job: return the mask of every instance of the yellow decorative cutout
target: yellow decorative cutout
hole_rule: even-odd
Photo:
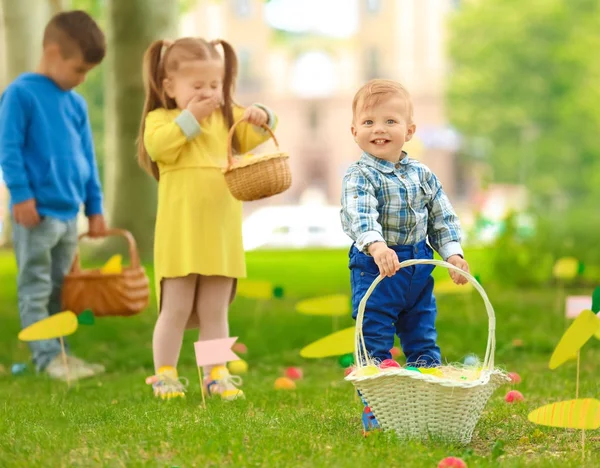
[[[579,262],[576,258],[572,257],[565,257],[558,259],[553,268],[553,276],[556,278],[566,280],[575,278],[577,276],[579,269]]]
[[[596,315],[591,310],[584,310],[574,321],[564,334],[555,349],[551,357],[549,365],[549,369],[555,369],[568,360],[572,358],[591,337],[596,333],[600,326],[600,321]]]
[[[350,327],[329,335],[312,343],[301,350],[300,355],[305,358],[320,358],[343,355],[354,352],[355,336],[355,327]]]
[[[302,314],[311,315],[334,316],[350,315],[350,300],[347,295],[339,294],[337,295],[333,295],[314,298],[301,301],[296,304],[296,311]]]
[[[472,284],[468,283],[464,285],[456,285],[454,282],[445,280],[445,281],[436,282],[434,285],[434,294],[470,294],[473,290]]]
[[[105,264],[101,269],[101,274],[118,274],[122,273],[122,255],[117,254],[112,256]]]
[[[77,330],[78,326],[77,316],[72,311],[66,311],[53,315],[50,317],[35,323],[24,329],[18,335],[19,340],[24,341],[33,341],[58,338],[63,336],[67,336],[73,334]]]
[[[254,299],[260,299],[267,300],[273,298],[273,287],[272,283],[268,281],[258,280],[239,280],[237,287],[237,294],[243,297]]]
[[[531,412],[528,416],[529,421],[539,425],[543,425],[555,427],[588,430],[596,429],[600,427],[600,401],[590,398],[586,398],[559,402],[543,406]]]

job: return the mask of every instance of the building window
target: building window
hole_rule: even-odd
[[[366,79],[368,80],[381,77],[380,62],[379,50],[375,47],[369,47],[366,52],[366,65],[365,69],[366,73]]]
[[[376,14],[380,11],[381,5],[381,0],[365,0],[367,12],[371,14]]]
[[[250,17],[251,13],[251,0],[233,0],[233,4],[234,10],[237,16],[241,18],[246,18]]]

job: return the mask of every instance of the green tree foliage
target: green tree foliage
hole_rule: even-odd
[[[600,257],[600,253],[594,254],[600,221],[600,139],[597,132],[600,127],[600,61],[597,54],[600,49],[600,3],[596,0],[546,0],[538,2],[524,2],[517,0],[463,1],[451,24],[450,52],[453,65],[448,90],[448,110],[451,121],[466,138],[466,153],[484,158],[491,167],[494,181],[526,184],[531,196],[531,206],[538,219],[538,248],[552,250],[557,255],[569,253]]]

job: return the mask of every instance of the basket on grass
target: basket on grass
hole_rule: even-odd
[[[128,242],[130,261],[130,266],[123,266],[121,273],[102,273],[100,269],[82,270],[78,252],[76,255],[69,274],[65,278],[62,293],[62,304],[64,309],[79,314],[87,309],[91,309],[95,316],[128,316],[137,314],[148,306],[150,293],[149,281],[144,269],[141,265],[136,243],[131,233],[127,231],[118,229],[107,230],[107,236],[119,235],[125,238]],[[80,240],[88,235],[82,233]]]
[[[263,154],[258,156],[246,157],[236,162],[233,157],[232,141],[236,127],[242,120],[238,120],[231,128],[228,137],[228,166],[224,171],[225,179],[230,191],[235,198],[242,201],[254,201],[269,197],[283,192],[291,186],[291,173],[288,161],[290,155],[280,151],[278,141],[270,128],[266,125],[261,126],[271,135],[276,147],[276,152]]]
[[[430,440],[467,445],[471,440],[474,429],[489,398],[496,389],[509,381],[507,375],[494,367],[495,339],[495,317],[493,308],[480,284],[470,275],[448,263],[436,260],[414,260],[402,261],[400,268],[421,264],[438,265],[458,272],[464,276],[482,296],[489,320],[487,350],[481,368],[471,368],[446,366],[424,373],[402,368],[390,368],[377,371],[373,368],[376,364],[366,351],[362,327],[367,300],[383,277],[379,276],[371,285],[360,303],[356,321],[355,370],[345,378],[360,391],[383,430],[395,430],[401,439]]]

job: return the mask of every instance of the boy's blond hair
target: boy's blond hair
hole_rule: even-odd
[[[409,93],[404,86],[399,83],[392,80],[382,79],[372,79],[362,86],[357,92],[354,97],[352,106],[353,118],[356,116],[357,109],[366,109],[374,106],[382,99],[391,95],[399,96],[405,100],[407,107],[407,120],[409,124],[413,124],[413,107],[412,100]]]

